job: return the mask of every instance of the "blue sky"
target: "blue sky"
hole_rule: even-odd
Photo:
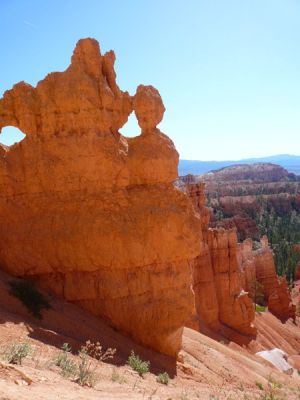
[[[285,153],[300,154],[300,0],[292,0],[114,0],[0,0],[0,55],[0,96],[15,83],[22,80],[34,85],[49,72],[64,70],[68,65],[75,43],[81,37],[95,37],[100,43],[102,52],[113,49],[117,55],[116,68],[118,85],[133,94],[138,83],[152,84],[160,91],[167,110],[160,129],[172,138],[182,158],[206,160],[236,159]],[[133,117],[121,132],[132,136],[139,133]],[[9,136],[6,129],[0,138],[4,144],[15,140],[14,132]]]

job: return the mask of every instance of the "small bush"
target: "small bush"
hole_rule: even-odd
[[[137,355],[135,355],[134,351],[131,351],[131,355],[129,356],[128,361],[129,366],[141,376],[149,371],[150,366],[150,362],[141,360],[139,356]]]
[[[94,343],[88,340],[89,341],[86,341],[85,345],[81,347],[81,351],[85,353],[89,356],[96,359],[96,360],[103,361],[113,358],[116,352],[116,349],[110,348],[109,348],[104,351],[100,343],[101,342],[98,342]]]
[[[266,311],[266,307],[258,304],[255,304],[255,311],[260,312],[264,312]]]
[[[277,389],[281,389],[283,388],[283,384],[282,383],[274,382],[275,381],[271,382],[272,388],[276,390]]]
[[[283,397],[278,393],[283,387],[284,386],[280,383],[275,382],[269,378],[268,387],[267,393],[261,395],[260,400],[278,400]],[[278,398],[277,394],[279,394],[279,396]]]
[[[42,317],[41,313],[42,309],[51,309],[50,305],[43,295],[37,290],[35,283],[31,281],[21,280],[16,280],[9,282],[10,288],[10,293],[21,301],[32,315],[40,320]]]
[[[275,394],[269,393],[270,394],[265,394],[260,397],[260,400],[279,400],[279,399]]]
[[[264,390],[263,385],[262,383],[258,382],[255,383],[257,387],[261,390]]]
[[[66,378],[74,377],[75,376],[77,371],[77,367],[75,363],[69,358],[66,358],[63,363],[62,362],[60,366],[61,368],[61,375]]]
[[[22,360],[27,357],[30,353],[31,351],[31,347],[29,343],[14,343],[4,348],[4,350],[1,357],[9,363],[22,365]]]
[[[68,343],[64,343],[62,347],[62,351],[58,355],[55,360],[55,365],[61,368],[61,375],[66,378],[74,378],[75,381],[82,386],[86,386],[93,387],[96,380],[96,376],[95,371],[96,367],[90,360],[88,354],[84,350],[80,350],[78,354],[80,358],[80,361],[76,363],[70,359],[69,354],[71,352],[71,348]]]
[[[158,374],[157,378],[157,382],[162,383],[160,384],[168,385],[170,378],[167,372],[162,373]]]
[[[256,242],[254,239],[252,248],[254,251],[260,249],[261,247],[261,243],[257,241]]]
[[[62,347],[62,352],[60,352],[55,360],[55,365],[56,365],[61,368],[61,375],[66,378],[74,377],[75,376],[77,371],[77,367],[75,363],[70,359],[69,354],[71,350],[71,347],[69,347],[68,343],[64,343]]]
[[[79,354],[80,360],[77,373],[76,382],[80,384],[82,386],[87,386],[92,387],[95,385],[96,381],[96,377],[95,370],[96,368],[90,360],[89,362],[88,355],[83,351],[82,350]]]
[[[54,361],[56,366],[61,367],[62,367],[68,357],[68,353],[71,351],[71,347],[69,347],[68,343],[64,343],[61,348],[62,350],[55,359]]]
[[[118,372],[115,367],[112,372],[111,380],[114,382],[118,382],[118,383],[122,384],[126,382],[126,379],[120,374]]]

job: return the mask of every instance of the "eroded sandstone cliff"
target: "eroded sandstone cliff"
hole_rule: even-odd
[[[295,307],[292,303],[291,297],[285,277],[277,277],[273,254],[273,253],[268,244],[268,240],[266,236],[261,238],[260,248],[256,250],[253,250],[253,244],[251,239],[248,239],[239,245],[239,257],[241,269],[241,278],[245,289],[256,302],[258,297],[262,297],[262,299],[268,307],[269,311],[283,321],[285,321],[289,318],[295,318]]]
[[[150,86],[139,86],[133,97],[118,88],[114,68],[115,54],[111,51],[102,56],[97,41],[90,39],[79,40],[73,54],[71,64],[64,72],[51,73],[34,87],[21,81],[5,93],[0,102],[0,128],[10,125],[20,128],[26,136],[23,141],[10,147],[0,146],[0,233],[1,237],[0,258],[1,268],[16,276],[34,278],[59,295],[80,305],[94,314],[105,318],[115,327],[127,333],[139,342],[174,356],[180,348],[182,329],[193,308],[193,295],[191,289],[191,265],[200,253],[200,220],[186,196],[173,186],[172,182],[177,176],[178,154],[171,140],[156,127],[163,117],[164,107],[158,91]],[[126,138],[118,132],[134,109],[142,134],[134,138]]]
[[[256,331],[252,324],[255,314],[254,302],[259,302],[258,297],[266,304],[272,313],[283,321],[295,317],[295,308],[292,304],[291,297],[285,278],[277,276],[274,261],[273,253],[269,246],[267,237],[261,238],[260,249],[253,250],[253,239],[248,239],[238,244],[236,229],[224,229],[223,227],[209,228],[211,212],[205,205],[204,182],[181,185],[181,189],[185,191],[191,200],[196,212],[200,215],[202,228],[199,235],[201,246],[200,255],[193,261],[193,287],[195,295],[195,309],[193,317],[189,324],[193,328],[202,331],[208,328],[214,332],[219,332],[233,340],[239,341],[240,337],[236,333],[250,337],[255,335]]]
[[[193,288],[195,295],[195,313],[189,326],[204,332],[208,329],[215,332],[219,332],[231,339],[237,340],[236,333],[251,337],[255,335],[256,331],[252,323],[254,319],[254,307],[252,301],[243,289],[240,274],[238,259],[238,247],[236,231],[234,229],[228,230],[221,228],[209,228],[210,216],[211,212],[205,205],[204,183],[186,185],[184,189],[192,201],[195,210],[201,218],[201,224],[202,228],[199,237],[201,248],[200,255],[194,260],[193,267]]]

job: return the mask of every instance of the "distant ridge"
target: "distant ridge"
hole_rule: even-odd
[[[179,176],[183,176],[189,174],[197,175],[201,175],[210,171],[220,169],[228,166],[242,164],[265,163],[272,163],[280,165],[288,171],[300,176],[300,156],[293,155],[283,154],[281,155],[277,155],[259,158],[252,158],[236,160],[218,161],[210,161],[188,160],[184,160],[180,159],[179,164]]]

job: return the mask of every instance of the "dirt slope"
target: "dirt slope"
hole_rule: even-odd
[[[148,399],[156,400],[179,399],[262,399],[264,394],[269,392],[271,381],[276,382],[275,389],[279,399],[297,399],[300,380],[296,374],[292,377],[280,373],[245,349],[231,343],[226,345],[207,337],[188,328],[184,329],[183,348],[176,363],[172,359],[140,346],[111,328],[102,321],[95,318],[73,305],[51,297],[52,309],[44,312],[41,322],[30,316],[20,302],[9,294],[7,283],[11,278],[0,273],[0,347],[8,343],[29,341],[34,349],[33,353],[27,358],[22,366],[10,366],[3,362],[0,366],[0,399],[22,400],[37,399]],[[54,366],[53,359],[63,343],[68,342],[76,352],[87,339],[93,341],[100,340],[104,347],[113,347],[117,349],[116,357],[109,363],[98,363],[97,372],[98,378],[94,388],[84,388],[60,375],[58,367]],[[263,327],[260,339],[256,343],[252,343],[253,347],[268,345],[267,338],[263,343],[263,336],[273,335],[276,330],[279,336],[281,327],[281,336],[272,341],[273,346],[286,342],[283,347],[290,354],[296,354],[300,349],[298,328],[289,322],[287,330],[276,318],[265,313],[257,317],[257,328]],[[125,364],[132,349],[144,359],[151,361],[151,372],[141,378]],[[167,370],[172,379],[167,387],[156,382],[156,374]],[[273,332],[267,334],[266,325],[272,326]],[[112,379],[113,371],[118,377],[117,382]],[[262,383],[264,390],[257,388]]]

